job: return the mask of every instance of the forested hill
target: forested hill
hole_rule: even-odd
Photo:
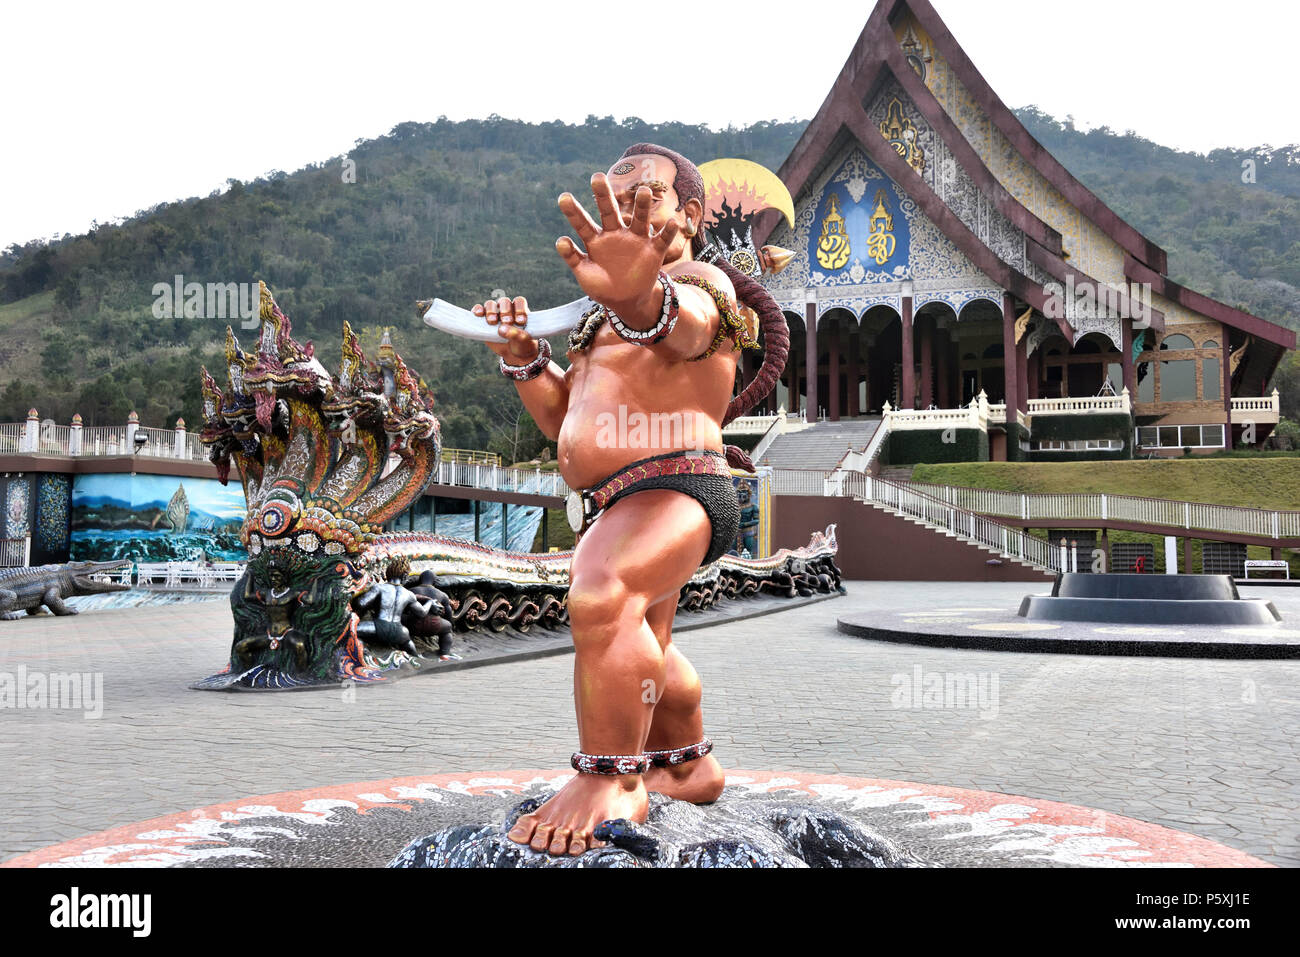
[[[198,421],[198,367],[205,362],[216,372],[226,321],[153,318],[153,285],[181,274],[188,283],[266,281],[292,321],[296,338],[313,340],[327,368],[337,365],[340,324],[347,318],[372,350],[384,325],[393,326],[396,347],[434,388],[447,446],[494,448],[513,460],[536,453],[540,437],[519,416],[515,397],[484,347],[430,334],[417,321],[412,303],[435,295],[467,306],[498,289],[528,296],[535,308],[556,305],[579,295],[552,244],[567,226],[554,201],[565,189],[583,195],[591,170],[605,168],[630,142],[658,141],[700,161],[722,156],[744,157],[777,169],[799,136],[803,123],[771,123],[717,132],[700,127],[592,117],[583,125],[519,123],[495,117],[480,121],[401,124],[385,137],[361,142],[348,154],[290,174],[277,172],[208,196],[160,206],[83,236],[10,248],[0,258],[0,421],[20,420],[30,405],[62,423],[79,411],[88,425],[120,423],[133,408],[149,426]],[[1244,185],[1236,156],[1175,153],[1128,134],[1080,133],[1034,110],[1020,113],[1032,131],[1076,176],[1171,254],[1171,275],[1184,283],[1274,321],[1300,328],[1300,167],[1296,151],[1246,151],[1259,162],[1256,185]],[[348,180],[346,159],[355,163],[355,183]]]
[[[447,446],[484,448],[492,444],[509,457],[535,454],[536,448],[515,448],[517,399],[485,347],[429,332],[416,318],[414,301],[435,296],[467,306],[499,289],[527,297],[535,308],[558,305],[581,295],[553,247],[568,226],[555,202],[566,189],[589,199],[588,179],[636,141],[656,141],[703,160],[732,155],[779,167],[802,131],[804,123],[769,123],[719,132],[693,126],[591,118],[583,125],[521,123],[493,117],[482,121],[401,124],[385,137],[361,142],[345,158],[355,164],[353,183],[341,156],[287,175],[277,172],[207,197],[155,207],[125,222],[56,243],[9,249],[0,262],[0,422],[21,420],[30,406],[62,423],[79,411],[87,424],[119,424],[134,407],[145,424],[198,423],[198,367],[205,362],[217,373],[226,320],[154,319],[152,286],[181,274],[187,282],[243,282],[261,278],[272,289],[300,341],[313,340],[327,368],[337,368],[342,321],[349,320],[373,356],[382,326],[393,326],[397,350],[433,386]]]

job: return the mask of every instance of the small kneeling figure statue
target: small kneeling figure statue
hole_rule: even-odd
[[[409,617],[423,618],[435,609],[435,600],[414,594],[402,585],[410,571],[409,559],[399,557],[389,561],[385,571],[385,582],[373,584],[352,602],[359,614],[373,611],[373,617],[361,620],[356,631],[365,643],[373,643],[403,650],[414,656],[417,651],[409,631],[402,621],[404,613]]]

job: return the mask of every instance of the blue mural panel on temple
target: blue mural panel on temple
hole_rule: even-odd
[[[843,277],[855,283],[901,280],[909,277],[911,231],[909,218],[916,208],[903,192],[861,153],[854,152],[836,169],[817,201],[807,241],[807,256],[811,272],[822,274],[822,281],[838,282]]]

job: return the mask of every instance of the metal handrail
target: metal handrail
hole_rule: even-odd
[[[1045,541],[1029,534],[1022,529],[1003,525],[983,515],[904,485],[860,473],[844,473],[839,494],[888,507],[897,512],[917,518],[931,526],[949,531],[959,537],[988,547],[1006,557],[1017,559],[1049,571],[1061,571],[1063,563],[1060,552]]]
[[[816,470],[776,469],[773,473],[773,493],[777,495],[803,495],[823,497],[851,497],[870,504],[878,504],[920,520],[931,527],[952,532],[956,537],[989,547],[1005,557],[1020,560],[1044,570],[1058,571],[1063,565],[1063,559],[1058,549],[1020,529],[1003,525],[989,518],[901,484],[877,478],[863,472],[838,469],[829,472]]]
[[[1104,493],[1025,493],[911,482],[906,484],[940,499],[980,514],[1011,517],[1026,521],[1036,519],[1070,520],[1081,519],[1124,521],[1192,530],[1233,533],[1275,538],[1300,538],[1300,511],[1259,509],[1245,506],[1223,505]]]

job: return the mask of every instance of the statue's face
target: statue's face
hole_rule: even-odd
[[[651,189],[653,197],[650,213],[651,224],[656,233],[670,221],[676,220],[679,226],[685,228],[689,221],[696,229],[700,228],[704,210],[698,201],[691,200],[678,210],[680,200],[673,186],[677,168],[669,158],[653,154],[629,156],[619,160],[608,171],[607,176],[624,221],[629,223],[633,214],[634,200],[638,188],[644,185]],[[665,259],[670,262],[680,258],[691,240],[680,232]]]
[[[278,588],[283,587],[287,581],[287,577],[282,569],[278,568],[272,568],[269,572],[268,577],[272,586]]]

